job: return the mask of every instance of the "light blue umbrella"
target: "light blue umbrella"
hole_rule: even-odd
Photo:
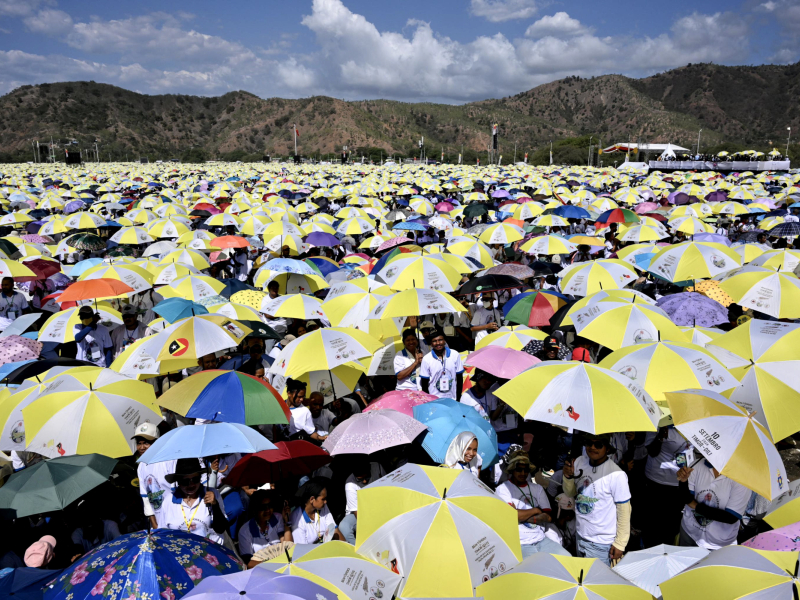
[[[392,230],[403,230],[426,231],[428,228],[428,226],[422,223],[417,222],[413,221],[408,221],[395,224],[392,228]]]
[[[299,576],[275,573],[267,568],[259,568],[205,579],[184,597],[199,600],[255,600],[259,599],[280,600],[337,600],[340,596],[316,583]],[[285,563],[277,563],[275,567],[286,567]],[[309,549],[318,547],[309,544]]]
[[[311,266],[300,260],[284,258],[275,258],[265,263],[262,268],[268,269],[272,271],[291,273],[305,275],[320,275]]]
[[[75,278],[79,277],[81,275],[86,271],[98,265],[103,264],[103,259],[99,258],[91,258],[79,262],[74,265],[71,269],[69,273],[70,277]]]
[[[497,435],[490,422],[486,421],[473,407],[459,403],[451,399],[440,399],[413,407],[413,417],[428,427],[428,431],[423,438],[422,445],[436,463],[444,463],[447,450],[453,439],[461,432],[470,431],[475,435],[478,441],[478,452],[482,460],[482,468],[486,468],[492,465],[498,458]]]
[[[234,453],[253,453],[265,450],[278,449],[275,445],[255,430],[245,425],[236,423],[214,423],[179,427],[170,431],[155,441],[149,449],[140,457],[139,461],[148,464],[184,458],[199,458]]]
[[[153,311],[171,324],[182,319],[209,313],[205,306],[183,298],[169,298],[160,302],[153,307]]]

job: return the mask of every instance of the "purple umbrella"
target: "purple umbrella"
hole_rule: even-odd
[[[203,579],[183,598],[193,598],[197,600],[256,600],[260,598],[267,598],[271,600],[337,600],[337,595],[325,588],[303,577],[276,573],[265,568],[257,568],[237,573]]]
[[[656,305],[665,311],[672,321],[678,326],[689,326],[712,327],[728,322],[728,310],[720,303],[706,296],[696,292],[683,292],[664,296],[657,301]]]
[[[727,193],[722,191],[713,191],[706,195],[705,202],[723,202],[728,200]]]
[[[668,199],[668,203],[676,205],[688,204],[690,200],[689,196],[682,192],[674,192],[669,194]]]
[[[510,196],[509,192],[507,190],[503,189],[499,189],[492,192],[491,197],[494,198],[509,198]]]
[[[75,200],[66,204],[63,209],[63,214],[69,214],[80,211],[80,210],[84,209],[86,205],[83,201],[79,200]]]
[[[417,436],[426,431],[427,427],[418,421],[397,411],[389,409],[384,409],[361,413],[352,416],[336,427],[323,444],[323,449],[327,450],[332,456],[339,454],[371,454],[380,450],[404,444],[410,444]]]
[[[324,232],[312,232],[306,237],[305,242],[314,246],[324,246],[329,247],[341,245],[341,241],[334,235]]]
[[[732,243],[728,237],[724,235],[720,234],[705,232],[695,234],[692,238],[693,241],[698,242],[711,242],[723,244],[730,247]]]

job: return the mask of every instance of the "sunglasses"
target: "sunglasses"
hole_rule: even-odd
[[[180,486],[187,486],[196,484],[200,483],[202,477],[198,475],[198,476],[190,478],[182,479],[178,482]]]
[[[531,468],[526,466],[519,466],[515,468],[514,467],[514,472],[530,472],[531,470]]]
[[[584,442],[584,446],[588,448],[593,447],[597,449],[603,449],[605,446],[605,442],[600,440],[590,440]]]

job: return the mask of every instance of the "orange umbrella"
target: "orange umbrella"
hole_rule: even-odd
[[[249,247],[251,244],[244,238],[240,236],[228,235],[230,236],[220,236],[210,241],[210,246],[217,248],[242,248]]]
[[[712,279],[698,282],[694,287],[695,291],[715,300],[726,307],[730,306],[733,302],[732,297],[726,292],[719,287],[720,282]]]
[[[504,220],[503,223],[515,225],[521,228],[524,228],[525,224],[525,222],[521,220],[509,217]]]
[[[71,285],[63,292],[59,298],[59,302],[77,301],[81,300],[110,298],[117,297],[123,294],[134,292],[133,288],[118,280],[106,278],[98,278],[100,279],[85,280],[76,282]]]

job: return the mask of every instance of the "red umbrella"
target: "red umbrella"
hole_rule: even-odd
[[[246,239],[240,236],[232,235],[220,236],[210,241],[210,246],[217,248],[245,248],[251,245]]]
[[[56,262],[37,258],[23,263],[36,274],[36,279],[42,280],[55,274],[61,272],[60,263]],[[18,280],[29,279],[27,278],[18,278]]]
[[[292,476],[300,477],[308,474],[332,461],[332,457],[319,447],[309,442],[301,440],[275,443],[277,449],[263,451],[248,455],[239,460],[225,479],[225,483],[234,487],[249,486],[259,486],[267,482],[274,482]]]

